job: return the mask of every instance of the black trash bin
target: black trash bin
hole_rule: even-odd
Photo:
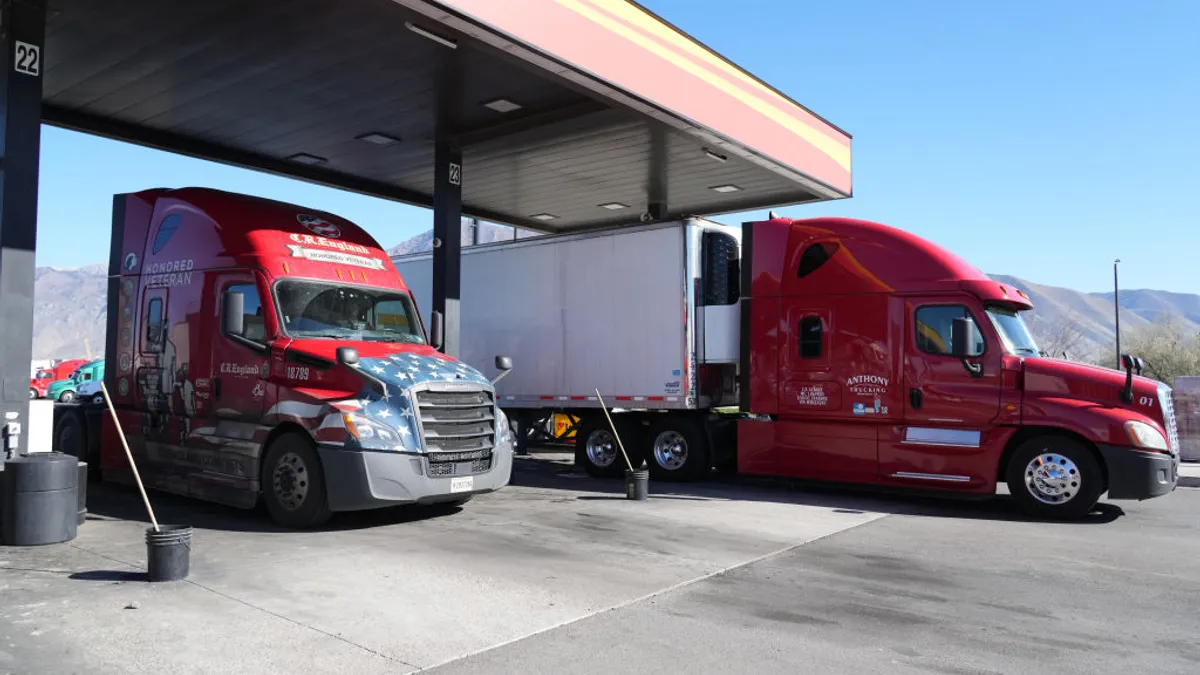
[[[79,461],[73,456],[55,452],[26,455],[9,460],[0,475],[3,485],[0,496],[3,502],[0,512],[0,539],[8,546],[33,546],[60,543],[73,540],[77,536],[78,500],[77,486]]]
[[[89,468],[86,462],[79,460],[77,472],[77,525],[81,525],[85,522],[87,514],[87,505],[86,507],[88,475]]]

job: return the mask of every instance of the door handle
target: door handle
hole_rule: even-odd
[[[221,377],[217,377],[213,379],[214,393],[214,398],[220,399],[221,394]]]
[[[910,407],[915,410],[919,410],[922,405],[922,393],[920,389],[912,388],[909,392],[909,397]]]

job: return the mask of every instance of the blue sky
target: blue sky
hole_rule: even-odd
[[[1111,289],[1111,259],[1120,256],[1122,286],[1200,293],[1196,256],[1200,243],[1200,61],[1196,51],[1200,2],[1148,1],[1140,6],[1126,2],[1050,0],[982,4],[949,0],[848,0],[841,2],[690,0],[643,0],[644,5],[854,135],[854,199],[781,210],[790,216],[843,215],[873,219],[913,231],[954,250],[987,272],[1014,274],[1036,282],[1093,291]],[[334,212],[361,224],[386,247],[429,228],[429,211],[44,127],[39,216],[39,265],[75,266],[104,261],[108,245],[111,194],[154,186],[204,185],[272,197]],[[717,219],[737,223],[747,217],[740,213]]]

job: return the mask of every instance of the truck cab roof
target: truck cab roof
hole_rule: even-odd
[[[110,275],[149,275],[148,285],[174,285],[192,270],[228,268],[261,268],[274,277],[287,276],[305,277],[391,288],[403,287],[386,252],[359,226],[334,214],[269,199],[206,188],[188,187],[176,189],[156,188],[116,197],[118,205],[114,212],[114,246],[122,247],[110,257]]]
[[[803,219],[778,218],[749,225],[754,262],[751,284],[752,295],[794,295],[827,294],[832,287],[845,294],[967,291],[986,301],[1002,303],[1017,309],[1032,309],[1032,303],[1023,291],[995,281],[956,254],[916,235],[881,223],[850,218],[819,217]]]

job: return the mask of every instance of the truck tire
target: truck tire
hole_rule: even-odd
[[[37,390],[33,388],[30,388],[29,393],[30,400],[36,400],[39,398]]]
[[[684,417],[669,417],[653,424],[645,439],[645,453],[647,463],[652,479],[678,482],[698,480],[708,475],[713,467],[707,436],[697,421]]]
[[[309,439],[296,432],[288,432],[277,437],[267,449],[262,468],[262,491],[268,511],[275,522],[284,527],[300,529],[317,527],[327,522],[332,515],[329,507],[323,472],[317,453]]]
[[[581,465],[590,476],[601,478],[608,478],[622,476],[627,468],[621,450],[608,422],[603,414],[587,415],[580,421],[576,433],[576,464]],[[615,415],[614,420],[625,448],[629,455],[629,461],[635,469],[643,465],[643,456],[637,449],[640,445],[636,426]]]
[[[1021,510],[1034,517],[1060,519],[1078,519],[1090,513],[1105,488],[1102,469],[1094,454],[1080,442],[1067,437],[1048,435],[1031,439],[1021,444],[1009,459],[1006,480],[1011,496]]]
[[[66,403],[71,403],[75,401],[76,395],[74,391],[67,390],[61,393],[59,397],[59,402]]]
[[[82,417],[73,410],[64,410],[54,430],[52,450],[73,456],[78,460],[93,463],[93,458],[88,457],[88,448],[86,428]]]

